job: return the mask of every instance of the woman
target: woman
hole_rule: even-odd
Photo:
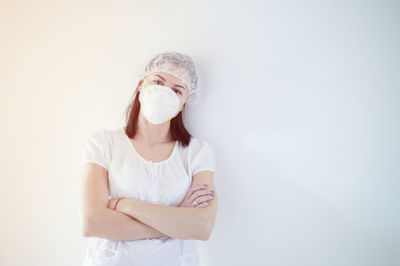
[[[215,159],[212,146],[205,140],[191,136],[183,125],[182,112],[186,104],[194,105],[198,94],[198,73],[194,64],[190,57],[176,52],[165,52],[159,54],[150,60],[142,73],[132,101],[127,110],[127,126],[114,129],[105,129],[92,132],[89,136],[82,156],[83,166],[82,202],[83,234],[90,241],[82,266],[106,265],[111,266],[154,266],[191,266],[200,265],[197,250],[197,240],[208,240],[215,222],[217,207],[217,201],[213,179],[215,170]]]

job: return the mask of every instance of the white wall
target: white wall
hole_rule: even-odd
[[[201,246],[203,265],[340,266],[392,266],[400,264],[400,230],[399,93],[399,3],[395,1],[143,1],[76,1],[24,1],[0,0],[0,101],[2,190],[0,265],[36,265],[47,266],[80,265],[85,251],[86,239],[81,236],[78,212],[81,172],[80,152],[88,133],[95,129],[116,127],[123,124],[125,109],[136,85],[135,70],[148,55],[164,49],[171,49],[193,56],[202,71],[205,94],[201,105],[196,109],[189,108],[185,119],[192,134],[208,139],[214,146],[217,162],[215,179],[219,202],[219,210],[212,238]]]

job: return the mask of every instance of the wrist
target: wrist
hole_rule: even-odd
[[[121,198],[118,203],[116,207],[116,211],[117,210],[124,213],[128,213],[130,207],[133,202],[134,198]]]
[[[125,198],[121,197],[117,199],[116,199],[113,206],[112,207],[113,210],[120,210],[119,207],[121,203],[121,201]]]

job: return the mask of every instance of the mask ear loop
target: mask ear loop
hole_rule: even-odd
[[[186,105],[188,98],[188,96],[185,102],[181,107],[183,109],[179,110],[183,112],[183,110],[185,110]]]
[[[139,82],[137,89],[137,91],[139,94],[142,89],[143,86],[144,88],[143,82],[144,84],[144,78],[142,78]]]

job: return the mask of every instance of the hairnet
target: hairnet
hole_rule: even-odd
[[[199,74],[198,70],[193,61],[189,56],[173,51],[167,51],[165,52],[159,53],[152,58],[146,65],[143,70],[139,73],[139,81],[150,73],[159,72],[165,72],[173,75],[181,80],[185,83],[189,91],[188,98],[186,104],[192,106],[197,105],[199,98],[199,88],[200,90],[199,81]]]

